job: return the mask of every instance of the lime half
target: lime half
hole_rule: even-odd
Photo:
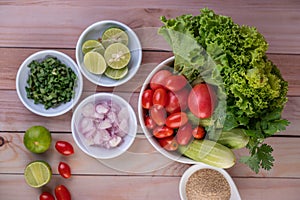
[[[30,151],[34,153],[42,153],[46,151],[50,147],[52,140],[51,134],[49,131],[49,130],[42,126],[33,126],[26,130],[26,131],[23,138],[23,142],[25,147]]]
[[[84,60],[84,64],[87,70],[92,73],[97,74],[103,74],[105,71],[107,66],[104,58],[100,53],[92,51],[91,51],[86,54],[85,53]]]
[[[130,51],[127,46],[121,43],[116,43],[112,44],[106,48],[104,55],[105,60],[108,66],[114,69],[120,69],[128,65],[129,62],[131,57]]]
[[[43,186],[50,182],[52,174],[52,172],[51,168],[49,164],[43,161],[33,161],[26,166],[24,173],[25,180],[30,187],[38,188]]]
[[[115,69],[108,67],[105,72],[104,74],[108,77],[112,79],[115,79],[116,80],[124,78],[127,75],[128,71],[128,67],[126,67],[128,66],[124,67],[120,69]]]
[[[91,51],[94,51],[99,53],[103,55],[105,50],[104,46],[98,41],[96,40],[87,40],[87,42],[86,40],[82,46],[82,52],[85,54]]]
[[[105,48],[106,48],[110,45],[114,43],[121,43],[125,45],[128,45],[128,37],[127,33],[123,30],[122,29],[113,27],[114,28],[109,28],[106,30],[104,32],[102,36],[102,42]]]

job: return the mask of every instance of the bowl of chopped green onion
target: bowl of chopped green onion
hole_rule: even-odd
[[[82,92],[83,84],[82,76],[75,62],[67,55],[61,52],[52,50],[43,50],[30,55],[21,65],[17,73],[16,80],[16,88],[18,96],[21,101],[26,108],[35,114],[47,117],[52,117],[64,114],[73,108],[80,98]]]

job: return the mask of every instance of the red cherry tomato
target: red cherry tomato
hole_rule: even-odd
[[[197,85],[196,85],[191,91],[188,98],[188,106],[190,110],[193,114],[199,118],[208,118],[212,115],[215,104],[216,95],[212,88],[207,84],[202,83]]]
[[[54,196],[52,194],[48,192],[42,192],[39,197],[39,200],[55,200]]]
[[[153,94],[153,105],[158,105],[164,107],[166,105],[167,101],[167,91],[163,88],[159,88],[155,90]]]
[[[66,163],[64,162],[60,162],[58,166],[58,171],[60,175],[64,178],[66,178],[66,179],[71,177],[71,170],[70,166]]]
[[[153,90],[149,89],[147,89],[143,92],[142,99],[142,107],[146,109],[151,109],[149,108],[153,105],[152,101],[153,97]]]
[[[170,136],[173,135],[174,131],[173,129],[166,126],[161,126],[154,128],[153,133],[153,135],[157,138],[165,138]]]
[[[58,200],[71,200],[71,195],[68,189],[63,185],[58,185],[55,189],[55,195],[57,199]]]
[[[176,135],[176,139],[179,145],[187,145],[193,136],[192,133],[192,125],[190,123],[186,123],[185,125],[179,128]]]
[[[169,91],[167,95],[168,96],[167,98],[166,111],[170,113],[178,112],[186,110],[187,106],[187,101],[189,93],[189,91],[187,88],[183,88],[182,90],[175,92]]]
[[[60,153],[67,156],[73,154],[74,152],[73,146],[69,143],[65,141],[57,141],[55,145],[56,150]]]
[[[176,151],[178,148],[178,144],[176,140],[173,136],[170,136],[165,138],[159,139],[158,140],[158,141],[161,147],[162,147],[168,151]]]
[[[170,71],[166,70],[161,70],[159,71],[155,74],[153,76],[150,81],[150,88],[154,90],[158,88],[162,88],[166,85],[166,81],[168,77],[172,75],[172,73]]]
[[[185,87],[185,86],[187,83],[187,82],[186,78],[182,75],[173,75],[169,77],[168,78],[166,82],[166,87],[168,90],[173,91],[173,92],[178,91]]]
[[[197,127],[193,129],[192,134],[195,139],[200,139],[204,138],[205,134],[205,129],[201,126],[197,126]]]
[[[173,113],[166,118],[166,122],[165,122],[168,127],[173,128],[178,128],[182,126],[188,122],[188,118],[186,113],[182,112],[176,112],[178,113]]]
[[[153,120],[158,126],[161,126],[165,124],[167,114],[165,110],[166,109],[160,106],[155,105],[150,108],[150,116]]]
[[[145,126],[149,129],[151,130],[155,128],[156,126],[156,124],[152,118],[148,116],[146,116],[144,122],[145,120]]]

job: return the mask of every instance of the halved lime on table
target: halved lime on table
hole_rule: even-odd
[[[107,66],[106,62],[104,58],[100,53],[92,51],[90,51],[84,55],[84,64],[87,70],[92,73],[95,74],[103,74],[105,71],[107,67]]]
[[[85,54],[92,51],[97,52],[103,55],[104,55],[105,48],[104,47],[98,40],[87,40],[87,42],[86,40],[82,46],[82,52]]]
[[[33,161],[27,165],[24,171],[24,174],[25,180],[29,186],[36,188],[42,187],[43,186],[50,182],[52,175],[52,171],[50,166],[47,162],[43,161]]]
[[[128,45],[128,41],[129,41],[127,33],[123,30],[119,28],[115,27],[113,27],[105,30],[102,36],[102,43],[104,46],[106,48],[112,44],[115,43],[121,43],[125,45]]]
[[[113,44],[112,44],[106,48],[104,55],[105,60],[108,66],[114,69],[120,69],[128,65],[129,62],[131,58],[131,54],[129,48],[125,45],[121,43],[115,43]]]
[[[128,67],[127,66],[120,69],[114,69],[110,67],[107,67],[107,68],[104,74],[108,77],[112,79],[118,80],[124,78],[128,73]]]
[[[34,153],[42,153],[49,149],[50,145],[51,145],[52,139],[51,134],[48,129],[42,126],[33,126],[26,130],[26,131],[23,138],[23,142],[25,147],[30,151]]]

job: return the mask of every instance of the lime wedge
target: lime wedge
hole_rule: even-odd
[[[86,40],[82,46],[82,52],[85,54],[91,51],[95,51],[103,55],[105,50],[105,49],[101,43],[99,41],[95,40],[87,40],[87,42]]]
[[[126,32],[119,28],[112,27],[114,28],[109,28],[106,30],[104,32],[102,36],[102,42],[105,48],[106,48],[110,45],[114,43],[121,43],[125,45],[128,45],[128,36]]]
[[[115,79],[116,80],[124,78],[127,75],[128,71],[128,67],[127,66],[120,69],[114,69],[110,67],[107,67],[107,68],[104,74],[108,77],[112,79]]]
[[[128,65],[129,62],[131,57],[130,51],[127,46],[121,43],[114,43],[107,47],[104,54],[105,62],[106,60],[107,65],[114,69],[120,69]]]
[[[105,71],[107,66],[104,58],[100,53],[92,51],[91,51],[86,54],[85,53],[84,60],[84,64],[87,70],[92,73],[97,74],[103,74]]]
[[[52,172],[51,168],[49,164],[43,161],[33,161],[26,166],[24,173],[25,180],[29,186],[36,188],[42,187],[43,186],[50,182],[52,174]]]

